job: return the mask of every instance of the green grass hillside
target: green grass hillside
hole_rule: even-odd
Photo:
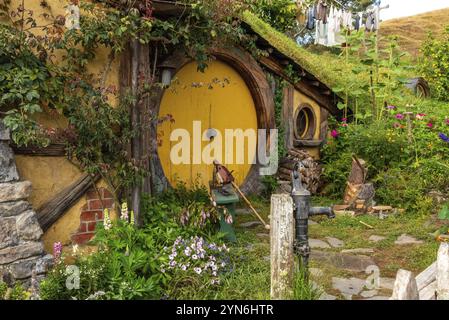
[[[446,26],[449,26],[449,8],[447,8],[413,16],[385,21],[381,25],[381,34],[384,38],[390,35],[395,35],[399,37],[399,43],[402,49],[410,53],[413,57],[417,57],[422,42],[426,39],[428,34],[431,30],[436,36],[442,33]]]

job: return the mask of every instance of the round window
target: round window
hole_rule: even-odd
[[[316,123],[315,114],[310,106],[303,106],[298,109],[296,114],[295,125],[295,135],[297,139],[302,140],[309,140],[313,139],[315,133]]]

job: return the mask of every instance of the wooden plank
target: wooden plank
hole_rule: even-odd
[[[271,289],[271,299],[276,300],[291,299],[293,292],[294,258],[293,244],[294,242],[294,228],[293,205],[293,201],[290,195],[283,194],[272,195],[271,200]]]
[[[413,276],[412,272],[400,269],[397,274],[396,280],[394,285],[393,294],[391,300],[419,300],[419,294],[415,277]]]
[[[48,230],[55,222],[65,214],[67,210],[73,206],[89,189],[92,185],[93,181],[97,181],[100,177],[92,177],[86,174],[79,179],[71,185],[66,188],[59,193],[52,199],[46,203],[36,210],[38,215],[38,220],[44,232]]]
[[[416,277],[416,279],[419,292],[420,291],[435,281],[436,281],[436,274],[437,270],[436,267],[437,263],[435,261],[434,263]]]
[[[49,147],[22,146],[18,146],[14,144],[11,146],[14,151],[15,155],[39,156],[50,157],[62,157],[66,156],[66,145],[62,143],[55,143],[48,146]]]
[[[449,243],[442,243],[439,248],[437,260],[437,296],[438,300],[449,300]]]

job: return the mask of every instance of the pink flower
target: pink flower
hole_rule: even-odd
[[[427,114],[419,113],[421,114],[417,114],[416,117],[417,120],[423,120],[426,115]]]
[[[55,242],[53,246],[53,252],[54,258],[57,262],[61,257],[62,253],[62,243],[60,242]]]
[[[334,139],[338,138],[339,134],[339,132],[338,131],[334,129],[334,130],[331,131],[331,135]]]
[[[343,118],[342,121],[344,123],[348,122],[347,121],[347,118]]]
[[[446,118],[445,121],[446,125],[449,125],[449,118]]]
[[[432,129],[434,125],[433,125],[430,121],[427,125],[428,128]]]
[[[397,118],[395,119],[402,120],[404,119],[404,115],[402,114],[397,114],[395,117]]]
[[[395,110],[396,108],[396,106],[389,105],[388,107],[387,105],[387,109],[390,110]]]
[[[348,127],[348,124],[346,123],[342,123],[342,127]]]

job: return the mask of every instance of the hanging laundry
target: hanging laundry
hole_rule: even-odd
[[[357,31],[361,30],[360,29],[360,24],[361,20],[359,15],[356,15],[355,19],[354,20],[354,29]]]
[[[375,21],[376,23],[375,12],[373,11],[369,11],[367,15],[366,21],[365,23],[365,27],[366,31],[371,32],[375,31]]]
[[[307,23],[307,9],[305,4],[303,0],[297,0],[296,3],[297,10],[296,14],[296,18],[298,25],[303,26]]]
[[[327,44],[328,46],[332,46],[336,45],[336,36],[335,32],[336,26],[336,11],[337,11],[332,5],[331,8],[329,12],[328,22],[327,39]]]
[[[323,22],[325,24],[327,24],[328,4],[323,0],[319,0],[317,8],[317,12],[316,19]]]
[[[307,11],[306,25],[305,25],[308,30],[313,30],[315,27],[315,16],[314,14],[315,10],[315,6],[311,6]]]

